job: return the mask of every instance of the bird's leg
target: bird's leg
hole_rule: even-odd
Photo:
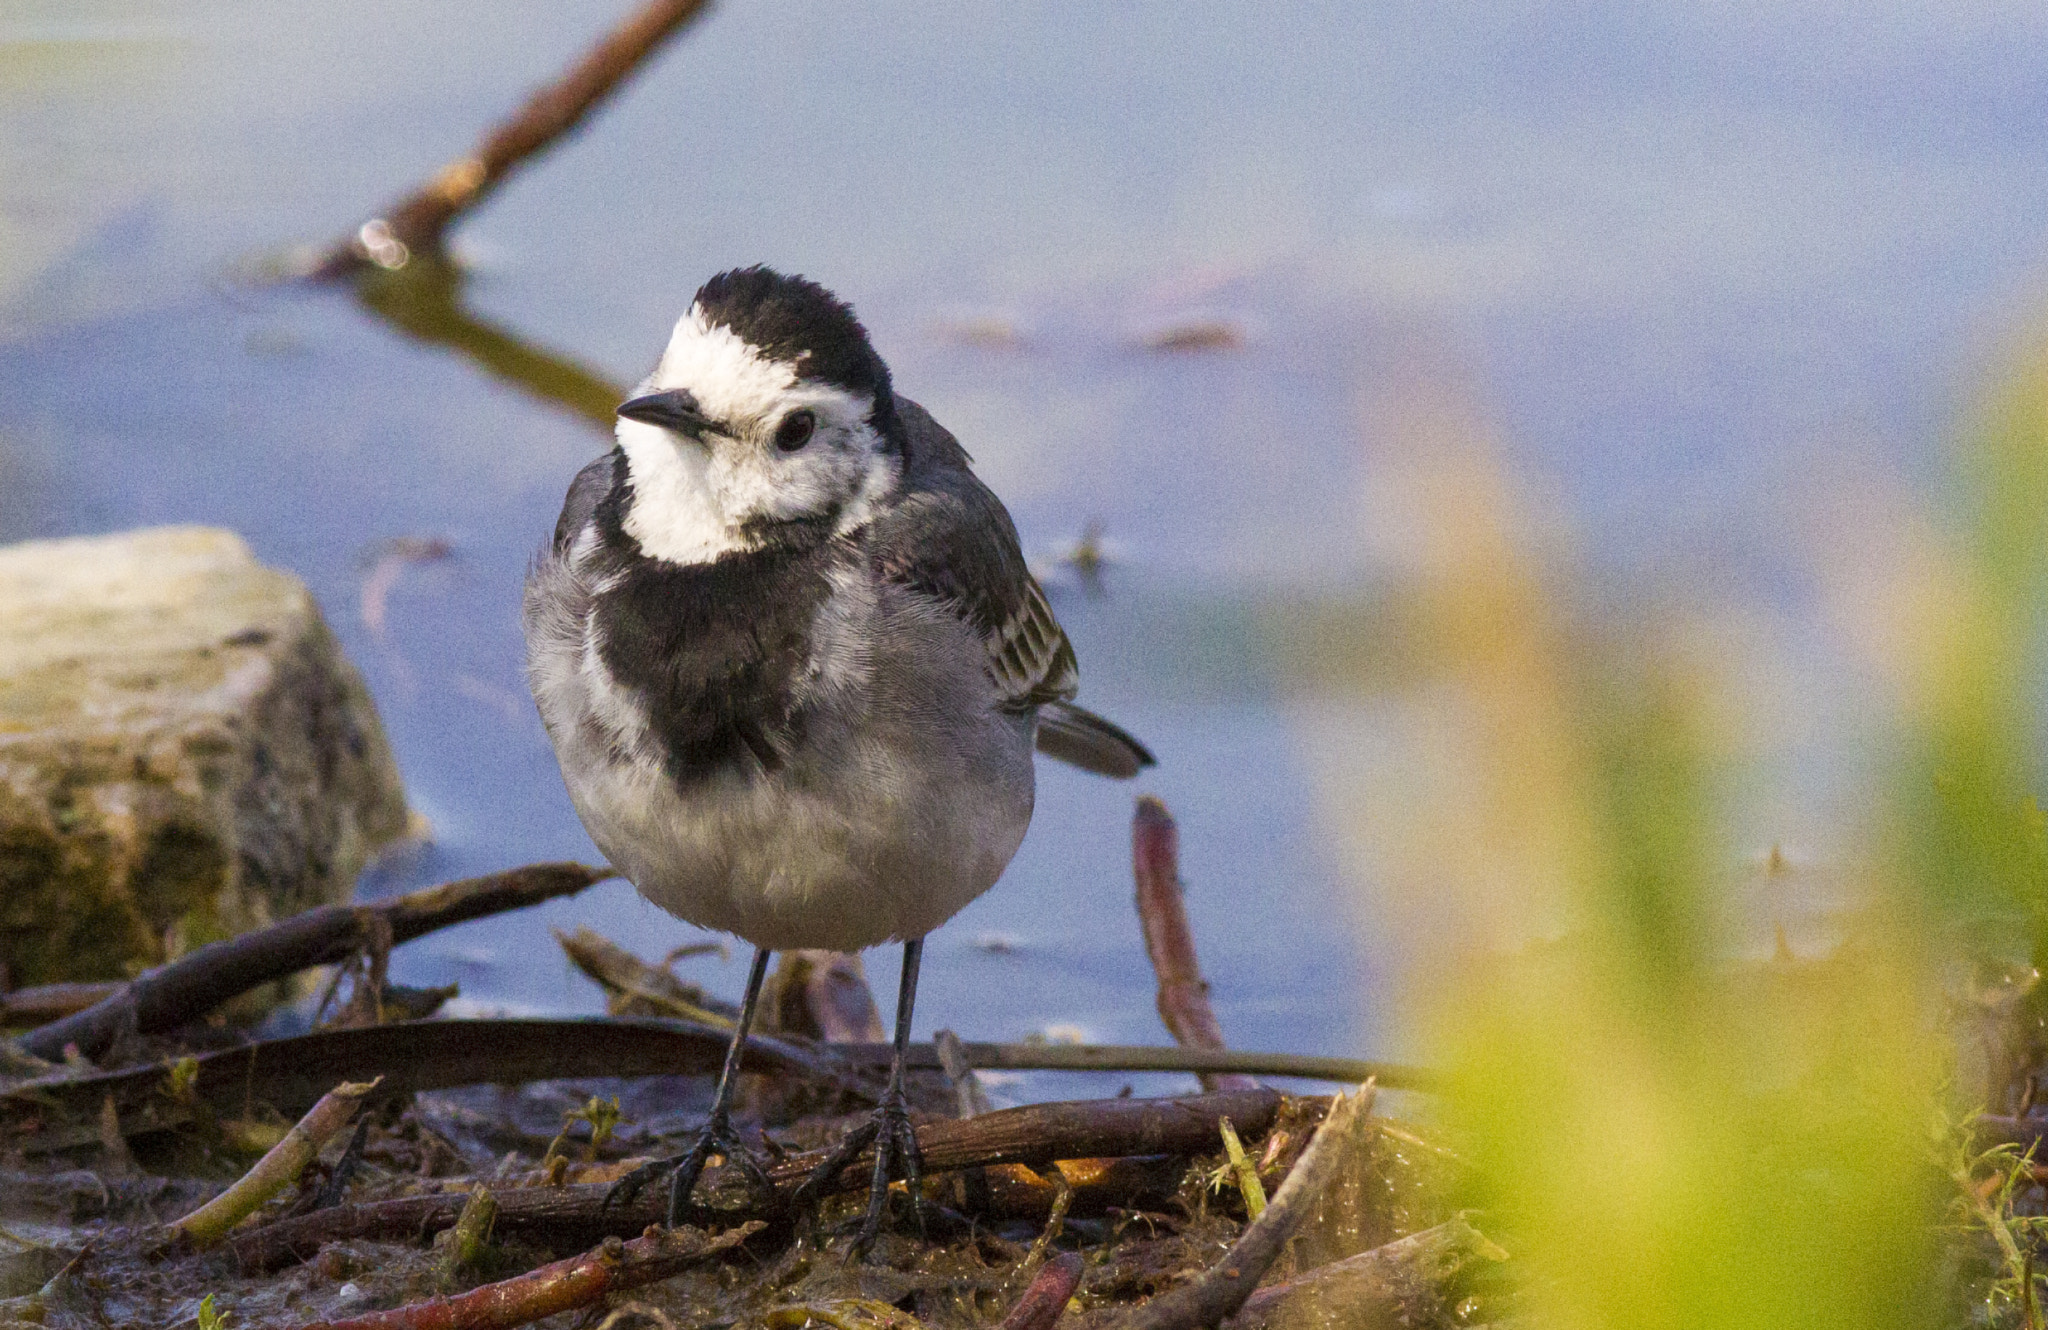
[[[675,1227],[711,1154],[717,1152],[739,1167],[767,1205],[774,1202],[774,1185],[734,1132],[730,1120],[730,1106],[736,1087],[739,1062],[766,973],[770,949],[757,947],[732,1040],[729,1045],[710,1117],[694,1145],[684,1154],[654,1161],[621,1178],[607,1195],[603,1205],[628,1204],[651,1182],[672,1171],[668,1218],[669,1227]]]
[[[897,1009],[892,1067],[887,1087],[872,1118],[845,1138],[830,1158],[813,1171],[796,1192],[796,1204],[803,1207],[821,1196],[824,1189],[870,1145],[876,1150],[868,1206],[851,1252],[856,1258],[865,1256],[877,1238],[886,1209],[892,1173],[900,1170],[921,1229],[924,1221],[921,1192],[921,1157],[903,1086],[904,1063],[921,960],[922,937],[906,942]]]

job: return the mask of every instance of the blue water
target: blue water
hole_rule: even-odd
[[[624,382],[644,371],[697,282],[723,266],[761,260],[814,275],[856,302],[905,390],[959,432],[1043,563],[1095,521],[1119,556],[1100,597],[1061,577],[1053,592],[1083,660],[1084,698],[1147,738],[1163,761],[1142,783],[1181,818],[1189,904],[1226,1032],[1239,1046],[1363,1054],[1400,1052],[1396,974],[1415,941],[1360,904],[1402,885],[1361,882],[1300,729],[1319,706],[1379,708],[1403,703],[1283,666],[1292,604],[1366,598],[1399,570],[1363,519],[1391,447],[1375,407],[1420,382],[1483,422],[1546,527],[1566,533],[1589,596],[1612,610],[1676,601],[1757,616],[1788,708],[1817,718],[1758,755],[1731,859],[1781,838],[1822,840],[1845,787],[1835,745],[1854,725],[1786,502],[1815,456],[1926,487],[1940,434],[2039,285],[2048,192],[2048,17],[1913,3],[1685,6],[1053,4],[1006,9],[728,0],[684,36],[584,134],[520,176],[459,235],[479,313]],[[586,423],[386,327],[338,293],[265,289],[237,277],[252,258],[339,233],[448,159],[622,14],[623,4],[13,3],[0,6],[0,539],[189,520],[227,524],[312,586],[376,695],[433,848],[366,885],[381,892],[540,858],[590,857],[520,683],[519,575],[577,466],[605,445]],[[932,939],[917,1026],[1001,1039],[1062,1026],[1113,1042],[1162,1038],[1129,895],[1127,788],[1046,766],[1034,829],[1003,884]],[[400,952],[400,980],[458,982],[475,1005],[589,1012],[599,996],[558,958],[545,928],[587,923],[653,956],[693,935],[614,883],[526,916],[471,925]],[[373,632],[360,597],[381,541],[443,537],[453,557],[403,571]],[[1204,320],[1235,329],[1239,348],[1173,355],[1144,349],[1163,330]],[[740,957],[688,972],[730,993]],[[886,1010],[895,957],[869,958]]]

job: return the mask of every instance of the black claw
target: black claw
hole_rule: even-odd
[[[668,1227],[675,1228],[680,1224],[682,1213],[714,1147],[720,1144],[729,1131],[719,1131],[720,1124],[715,1122],[708,1126],[691,1148],[681,1159],[671,1179],[670,1193],[666,1220]]]
[[[906,1188],[918,1226],[920,1237],[927,1237],[922,1186],[922,1159],[914,1128],[906,1113],[896,1124],[898,1134],[897,1149],[904,1168]]]
[[[602,1208],[630,1204],[652,1182],[672,1172],[667,1219],[669,1228],[678,1226],[696,1184],[713,1153],[721,1154],[742,1172],[763,1208],[774,1208],[776,1189],[764,1169],[749,1153],[723,1115],[715,1115],[686,1153],[648,1163],[619,1179],[606,1195]]]
[[[900,1171],[922,1234],[925,1226],[921,1194],[921,1155],[905,1101],[899,1088],[885,1097],[864,1132],[871,1131],[876,1155],[867,1209],[849,1254],[854,1261],[864,1259],[878,1238],[888,1206],[892,1175]]]
[[[846,1136],[828,1159],[813,1170],[799,1186],[793,1196],[793,1202],[798,1211],[810,1209],[822,1200],[825,1190],[875,1139],[880,1127],[879,1120],[870,1120]]]

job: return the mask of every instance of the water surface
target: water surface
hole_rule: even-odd
[[[1421,384],[1486,422],[1528,498],[1608,610],[1675,601],[1750,623],[1735,639],[1803,723],[1752,758],[1730,861],[1779,839],[1828,850],[1856,701],[1818,619],[1785,504],[1814,455],[1923,484],[1961,388],[2037,285],[2048,182],[2048,17],[1909,1],[1709,5],[1049,4],[1011,8],[725,0],[576,140],[520,176],[460,233],[476,313],[621,383],[643,373],[697,283],[723,266],[762,261],[815,276],[857,303],[902,387],[957,431],[1014,513],[1081,653],[1085,700],[1146,737],[1163,760],[1141,783],[1181,818],[1189,902],[1226,1032],[1243,1047],[1397,1053],[1392,979],[1408,941],[1356,900],[1315,744],[1339,732],[1368,764],[1406,700],[1283,664],[1295,605],[1370,605],[1403,565],[1399,514],[1374,506],[1393,434],[1375,407]],[[440,165],[622,14],[622,4],[11,1],[0,17],[0,539],[190,520],[226,524],[309,582],[372,685],[434,847],[365,885],[380,892],[539,858],[591,857],[521,685],[516,610],[520,575],[576,468],[606,443],[586,422],[381,323],[340,293],[261,289],[236,277],[252,258],[339,233]],[[1128,884],[1129,788],[1044,766],[1035,827],[1002,885],[933,938],[917,1025],[998,1040],[1061,1026],[1114,1042],[1160,1038]],[[479,1006],[589,1012],[600,999],[557,955],[544,929],[586,922],[652,956],[694,936],[616,883],[525,917],[472,924],[401,952],[400,980],[457,981]],[[385,541],[440,537],[453,556],[401,572],[373,625],[361,589]],[[1057,553],[1095,522],[1118,557],[1099,596],[1057,572]],[[1238,347],[1169,355],[1145,349],[1163,331],[1206,322],[1235,330]],[[731,992],[743,965],[692,970]],[[886,1000],[894,951],[870,957]]]

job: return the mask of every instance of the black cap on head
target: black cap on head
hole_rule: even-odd
[[[872,420],[877,428],[892,434],[896,416],[889,372],[849,305],[815,282],[758,265],[719,273],[701,287],[694,298],[708,323],[725,326],[770,358],[796,364],[799,377],[873,395],[876,404]]]

